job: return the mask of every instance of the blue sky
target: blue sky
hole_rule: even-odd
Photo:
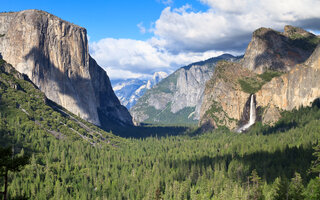
[[[187,1],[179,0],[95,0],[88,1],[74,0],[1,0],[0,11],[18,11],[28,9],[39,9],[44,10],[66,20],[86,28],[88,32],[90,53],[97,61],[99,65],[105,69],[111,79],[142,78],[149,78],[154,72],[163,71],[169,73],[185,65],[219,55],[223,53],[243,54],[251,38],[252,32],[261,27],[268,27],[282,32],[284,26],[288,24],[301,27],[319,33],[320,27],[320,0],[191,0]]]
[[[63,19],[69,21],[86,28],[90,37],[91,41],[97,41],[106,37],[119,38],[127,38],[145,40],[153,35],[148,32],[142,34],[137,25],[141,23],[148,29],[159,17],[162,10],[168,6],[177,7],[183,6],[186,2],[182,0],[173,1],[153,0],[95,0],[89,1],[77,0],[75,1],[71,0],[1,0],[0,12],[9,11],[19,11],[29,9],[38,9],[46,11]],[[199,11],[208,9],[208,6],[202,4],[196,0],[191,0],[190,3]]]

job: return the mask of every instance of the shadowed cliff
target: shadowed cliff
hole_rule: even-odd
[[[4,35],[0,41],[0,51],[4,59],[10,63],[20,72],[25,74],[45,93],[48,98],[84,119],[105,128],[102,124],[107,124],[103,121],[110,120],[118,126],[132,125],[132,119],[127,109],[122,106],[112,90],[110,81],[105,71],[89,55],[86,29],[65,21],[55,16],[43,11],[35,10],[27,10],[19,12],[6,14],[11,16],[7,17],[5,13],[0,16],[5,23],[1,24]]]

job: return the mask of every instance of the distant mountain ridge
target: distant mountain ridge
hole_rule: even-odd
[[[146,92],[130,110],[135,122],[138,123],[144,122],[145,123],[174,124],[196,124],[199,119],[200,108],[202,103],[203,93],[206,81],[209,80],[213,73],[216,63],[221,60],[237,60],[240,58],[227,54],[223,54],[223,55],[198,62],[182,67],[161,81],[154,87]]]
[[[129,109],[136,104],[137,100],[149,89],[150,89],[155,85],[159,83],[160,81],[168,76],[167,73],[163,72],[155,72],[152,77],[151,79],[147,80],[135,79],[131,79],[112,81],[113,89],[114,90],[122,105],[126,106]]]

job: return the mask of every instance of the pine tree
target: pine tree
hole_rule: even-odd
[[[272,186],[273,193],[271,197],[275,200],[280,200],[287,199],[288,195],[288,181],[282,178],[278,178],[280,177],[276,178]]]
[[[310,180],[310,181],[306,189],[304,194],[306,198],[306,199],[311,200],[319,200],[320,198],[320,179],[319,177],[315,177],[317,178]]]
[[[317,159],[312,162],[311,172],[318,174],[319,179],[320,177],[320,144],[318,144],[318,145],[314,147],[314,151],[313,156],[317,157],[315,158]]]
[[[295,200],[299,200],[304,199],[304,187],[302,181],[301,175],[300,174],[296,172],[294,178],[292,178],[289,187],[289,192],[288,190],[289,195],[289,199]]]
[[[306,189],[304,195],[305,193],[306,198],[312,200],[316,200],[320,199],[320,144],[318,144],[318,145],[314,147],[314,151],[313,155],[317,158],[312,162],[312,165],[310,171],[311,172],[318,174],[318,177],[311,179]]]
[[[249,199],[258,200],[264,199],[263,198],[263,197],[261,185],[261,179],[258,175],[257,171],[254,169],[251,174],[250,179],[250,183],[251,181],[252,187],[250,188],[249,195]]]
[[[2,193],[4,197],[4,200],[7,200],[8,184],[8,172],[10,171],[15,172],[19,172],[23,167],[29,163],[29,157],[28,155],[18,156],[13,155],[12,147],[8,147],[6,148],[0,147],[0,175],[4,177],[4,190]]]

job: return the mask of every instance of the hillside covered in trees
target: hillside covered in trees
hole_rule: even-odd
[[[9,182],[8,194],[9,199],[193,199],[319,199],[320,195],[319,163],[320,115],[319,101],[315,101],[312,107],[303,108],[289,112],[282,113],[282,118],[273,128],[257,123],[248,132],[240,134],[222,128],[209,132],[200,134],[198,130],[189,130],[182,134],[174,136],[148,137],[141,139],[124,139],[105,132],[94,126],[69,113],[46,99],[44,95],[30,82],[6,63],[1,61],[0,89],[1,93],[0,106],[1,116],[0,144],[4,147],[12,146],[14,155],[21,156],[25,154],[30,155],[30,163],[20,172],[8,172]],[[0,190],[3,191],[3,177],[0,181]]]

